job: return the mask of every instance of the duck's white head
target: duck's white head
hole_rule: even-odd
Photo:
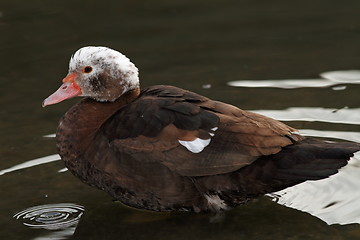
[[[69,63],[69,71],[67,76],[63,79],[63,83],[60,88],[43,102],[43,106],[54,104],[69,98],[77,96],[85,96],[90,97],[98,101],[113,101],[115,100],[128,91],[139,87],[138,69],[136,67],[126,56],[115,50],[105,47],[100,47],[88,46],[80,49],[73,54]]]

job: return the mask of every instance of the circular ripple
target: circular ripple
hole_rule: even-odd
[[[62,203],[58,204],[54,204],[42,205],[29,208],[17,213],[12,217],[22,220],[24,225],[34,228],[38,228],[51,229],[51,230],[68,228],[70,226],[76,225],[79,221],[84,211],[84,207],[82,206],[70,203]]]

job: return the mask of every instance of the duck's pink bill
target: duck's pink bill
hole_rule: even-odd
[[[55,92],[43,101],[42,105],[43,107],[61,102],[62,101],[76,96],[80,96],[82,93],[80,88],[76,83],[69,81],[65,81],[56,92]]]

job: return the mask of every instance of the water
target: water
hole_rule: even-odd
[[[337,176],[319,183],[307,183],[277,194],[275,198],[265,197],[235,209],[219,217],[202,214],[157,213],[138,211],[114,202],[104,193],[83,184],[69,173],[58,159],[52,135],[62,114],[78,100],[70,100],[45,109],[41,108],[41,101],[56,89],[67,72],[68,59],[74,51],[84,45],[105,45],[119,50],[131,58],[140,70],[142,85],[167,84],[179,86],[234,105],[280,119],[307,135],[323,137],[329,140],[340,139],[359,141],[360,130],[358,69],[360,69],[360,1],[288,1],[282,0],[265,2],[255,1],[181,1],[177,2],[159,1],[144,2],[124,1],[39,1],[2,0],[0,8],[0,191],[2,197],[0,207],[0,239],[214,239],[360,239],[358,200],[359,161],[355,160]],[[30,208],[46,209],[40,219],[54,221],[73,214],[70,207],[61,212],[54,204],[84,207],[79,223],[54,230],[47,227],[34,228],[24,225],[29,219],[12,217]],[[294,80],[290,88],[281,88],[286,80]],[[241,81],[243,86],[230,84]],[[265,84],[260,88],[254,84]],[[323,73],[337,71],[330,75]]]
[[[62,203],[60,204],[50,204],[32,207],[17,213],[13,216],[14,218],[22,221],[25,226],[32,228],[42,228],[52,230],[67,229],[72,226],[77,225],[85,209],[81,206],[69,203]]]

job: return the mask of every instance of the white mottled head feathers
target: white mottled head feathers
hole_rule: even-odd
[[[83,92],[83,96],[89,96],[101,101],[114,101],[115,96],[109,96],[113,95],[114,89],[109,89],[118,87],[119,89],[118,94],[120,95],[139,86],[138,69],[126,56],[117,51],[106,47],[96,46],[88,46],[79,49],[72,56],[69,63],[69,73],[78,73],[79,77],[77,81]],[[84,72],[85,67],[90,67],[91,71],[89,72]],[[100,81],[96,81],[97,78]]]

